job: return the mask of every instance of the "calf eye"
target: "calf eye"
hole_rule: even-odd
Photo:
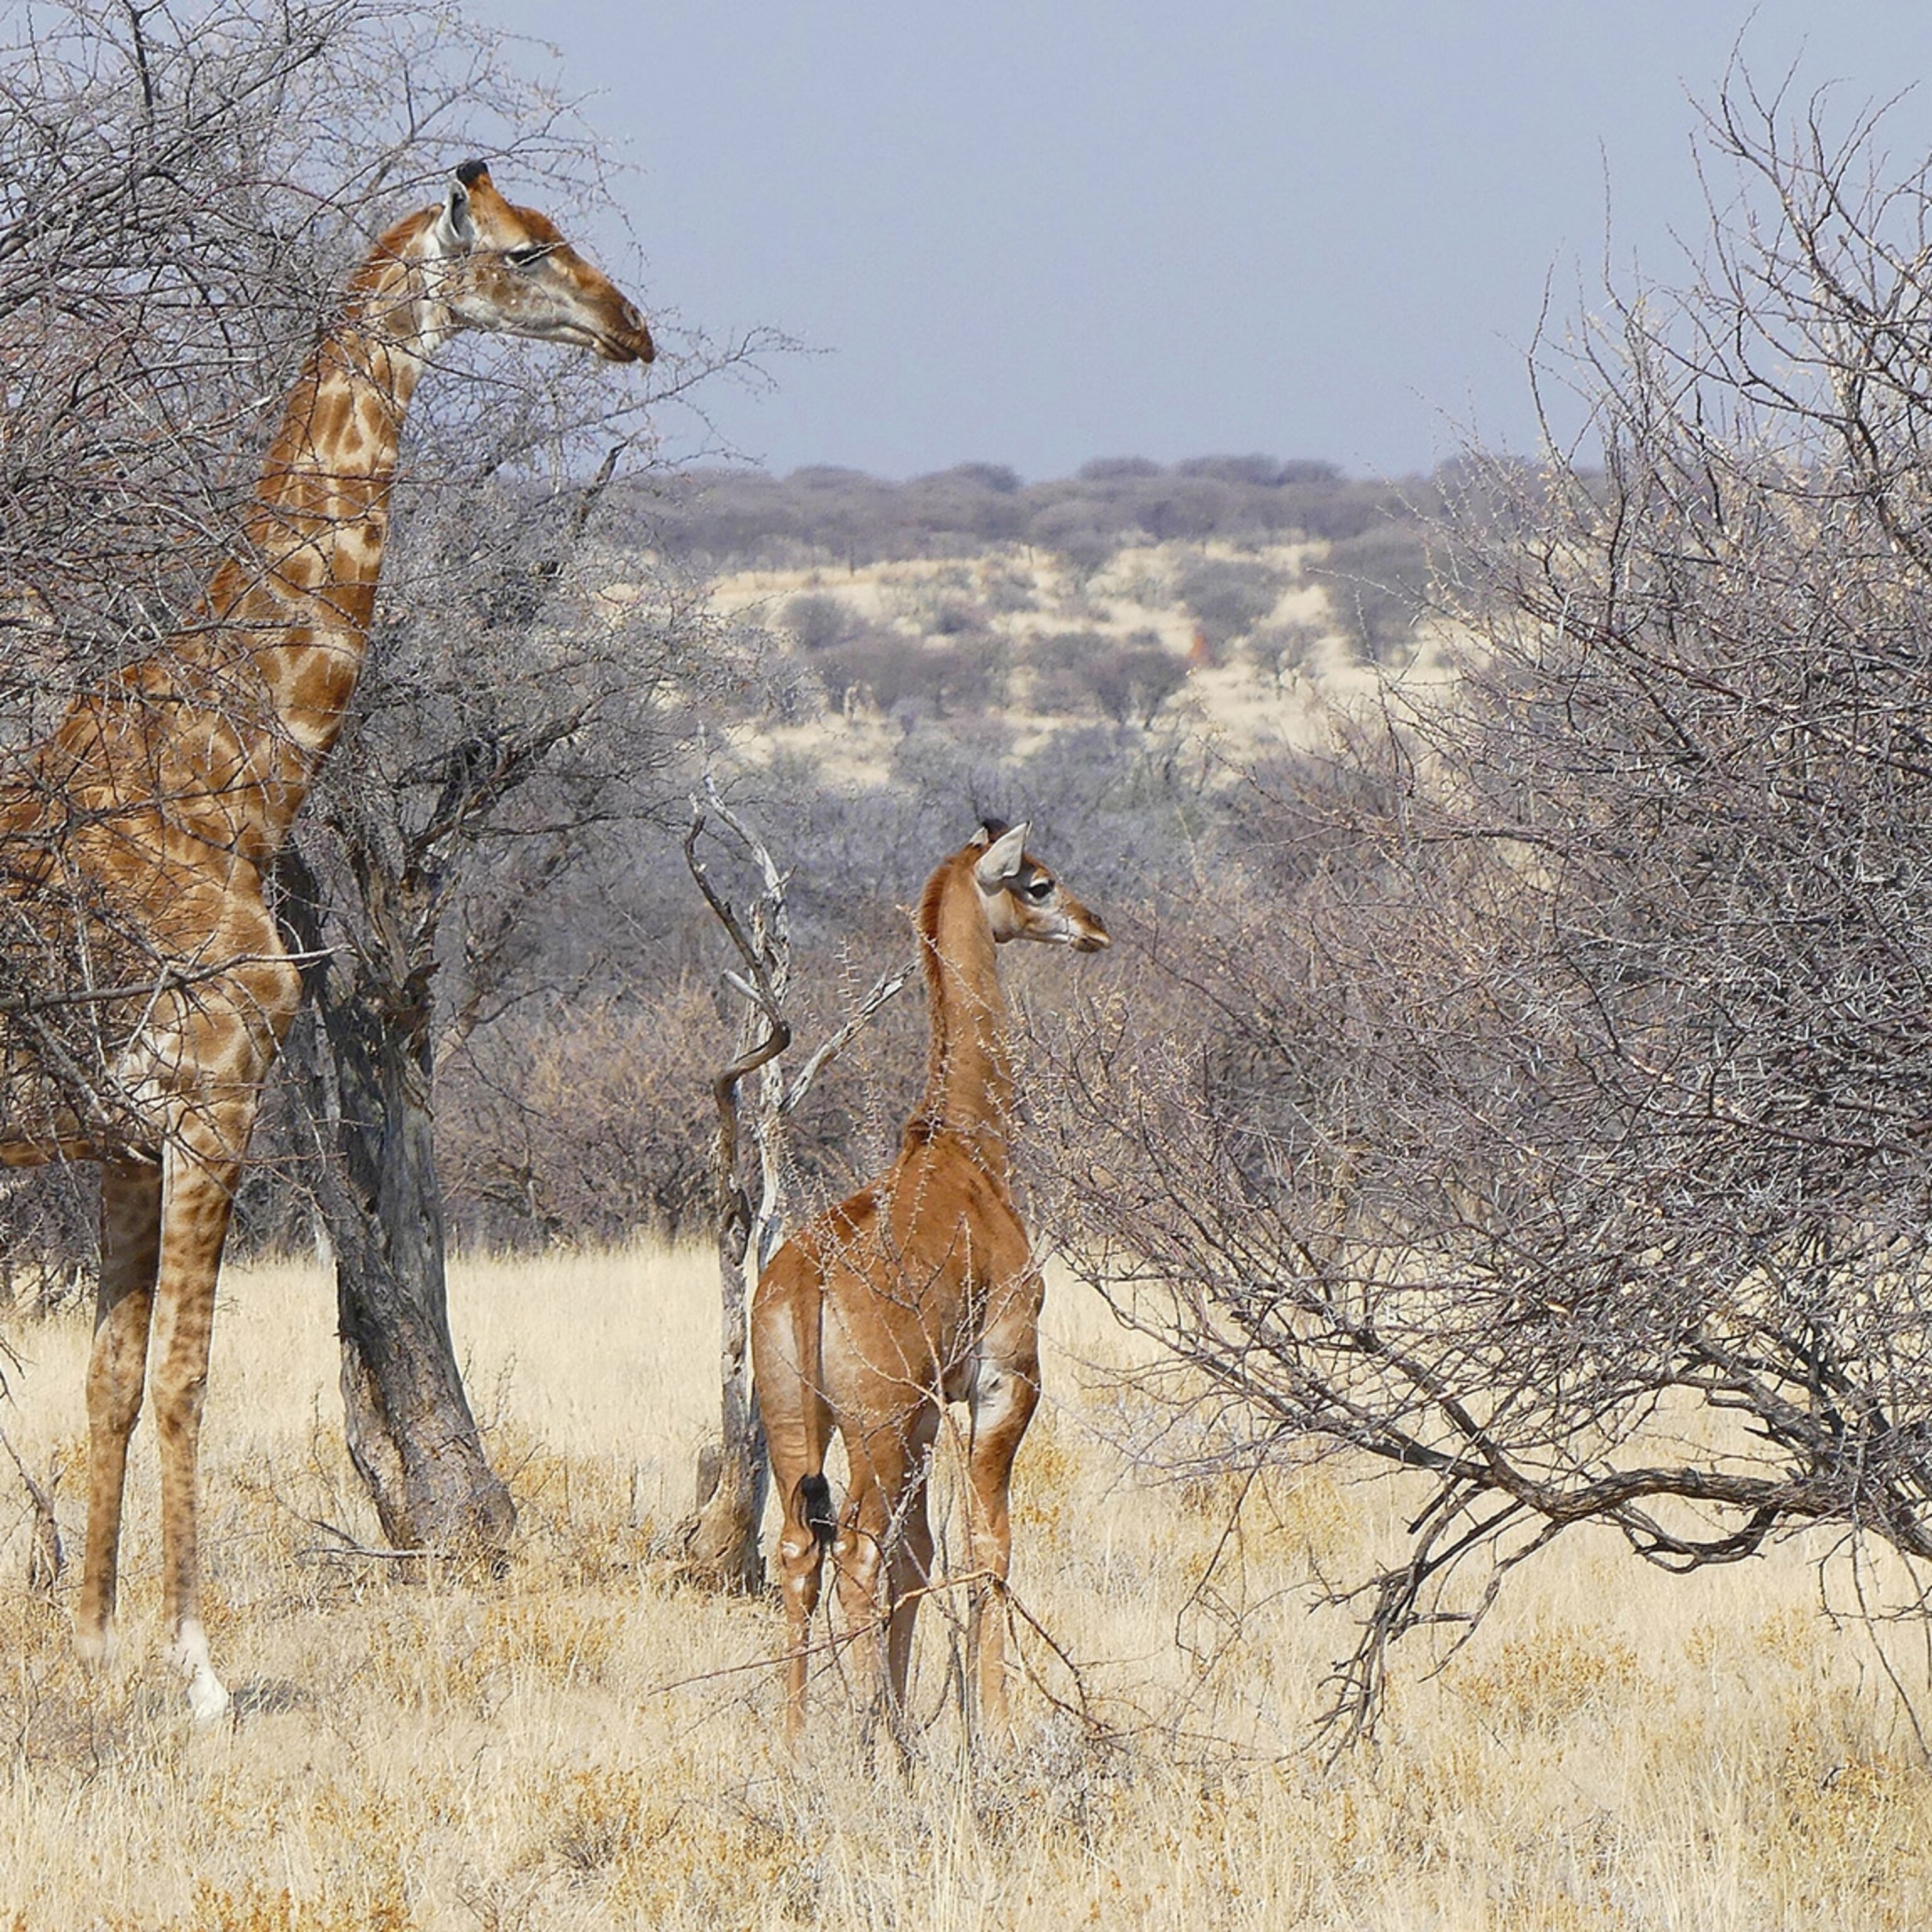
[[[1044,901],[1050,896],[1054,889],[1054,882],[1050,876],[1043,876],[1035,878],[1024,889],[1029,897],[1037,901]]]

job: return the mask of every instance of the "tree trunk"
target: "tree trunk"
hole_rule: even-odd
[[[448,1322],[443,1224],[434,1157],[430,979],[434,970],[434,885],[417,873],[394,875],[364,853],[358,855],[368,944],[355,961],[332,960],[310,976],[320,1032],[316,1060],[334,1160],[324,1160],[319,1198],[335,1262],[347,1446],[392,1547],[490,1556],[507,1547],[516,1520],[512,1500],[487,1462],[454,1355]],[[314,898],[314,877],[301,862],[284,868],[294,897]]]
[[[686,1564],[694,1579],[723,1590],[749,1594],[762,1587],[764,1572],[758,1534],[770,1481],[765,1439],[748,1359],[747,1312],[753,1277],[747,1278],[746,1232],[736,1217],[720,1231],[721,1330],[721,1425],[719,1438],[706,1444],[698,1460],[698,1512],[686,1532]]]
[[[760,1168],[760,1198],[754,1208],[738,1179],[738,1083],[755,1067],[762,1094],[777,1077],[777,1054],[789,1041],[788,1030],[778,1024],[760,1041],[760,1016],[748,1011],[742,1023],[739,1057],[714,1082],[720,1108],[720,1128],[713,1159],[718,1200],[717,1235],[721,1292],[720,1433],[700,1452],[697,1512],[685,1532],[686,1567],[692,1579],[718,1589],[748,1594],[760,1590],[765,1578],[759,1535],[770,1482],[766,1441],[748,1356],[748,1312],[752,1292],[781,1231],[775,1161],[771,1156],[763,1105],[758,1118],[756,1140]]]

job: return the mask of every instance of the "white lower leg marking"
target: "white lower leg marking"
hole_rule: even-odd
[[[1006,1422],[1017,1407],[1025,1388],[1018,1378],[1008,1374],[989,1363],[977,1364],[970,1403],[974,1435],[982,1435]]]
[[[218,1719],[227,1711],[230,1702],[229,1693],[214,1672],[205,1631],[197,1619],[184,1619],[172,1646],[172,1660],[176,1669],[189,1679],[188,1694],[191,1711],[197,1720],[206,1724]]]
[[[83,1628],[76,1630],[75,1650],[82,1665],[90,1672],[104,1672],[112,1667],[118,1652],[118,1633],[112,1618],[105,1621],[98,1630]]]

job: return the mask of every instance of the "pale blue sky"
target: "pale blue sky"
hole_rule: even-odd
[[[973,459],[1010,463],[1029,478],[1064,473],[1094,455],[1247,452],[1330,458],[1355,472],[1402,473],[1453,452],[1460,428],[1519,449],[1534,436],[1523,359],[1549,284],[1561,320],[1600,288],[1604,262],[1668,281],[1681,266],[1672,232],[1695,236],[1704,220],[1690,136],[1738,40],[1761,83],[1796,65],[1802,92],[1834,82],[1842,114],[1912,88],[1887,124],[1900,166],[1932,149],[1932,7],[1909,0],[980,0],[969,7],[897,0],[469,0],[476,16],[555,45],[566,88],[596,94],[589,112],[639,172],[624,190],[644,254],[645,302],[716,332],[770,324],[825,353],[779,358],[770,393],[713,397],[719,430],[775,470],[823,461],[899,477]]]

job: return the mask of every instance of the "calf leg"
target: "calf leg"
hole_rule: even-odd
[[[1005,1593],[1012,1556],[1009,1490],[1015,1456],[1039,1401],[1039,1372],[1036,1350],[1029,1347],[1010,1358],[983,1357],[977,1367],[971,1400],[968,1462],[971,1543],[975,1574],[968,1602],[968,1668],[976,1676],[980,1712],[988,1724],[1004,1730],[1007,1720]]]
[[[879,1710],[884,1678],[882,1650],[884,1632],[880,1600],[890,1524],[890,1508],[868,1452],[848,1438],[850,1493],[832,1547],[842,1622],[853,1659],[852,1676],[859,1702],[871,1721]]]
[[[835,1527],[831,1518],[830,1491],[822,1474],[795,1480],[783,1490],[784,1504],[778,1554],[787,1640],[785,1733],[788,1742],[795,1744],[802,1730],[804,1716],[811,1622],[820,1598],[824,1549]]]
[[[803,1726],[811,1620],[820,1598],[824,1555],[836,1528],[824,1466],[832,1423],[818,1364],[817,1325],[821,1319],[820,1282],[802,1265],[797,1250],[789,1246],[775,1259],[760,1283],[751,1318],[750,1346],[772,1478],[784,1510],[778,1562],[786,1627],[786,1707],[784,1725],[787,1742],[795,1744]]]
[[[887,1568],[886,1682],[888,1712],[896,1731],[903,1732],[914,1630],[921,1600],[931,1582],[934,1545],[927,1503],[930,1454],[938,1420],[937,1408],[928,1407],[918,1418],[917,1432],[908,1446],[907,1482],[890,1534]]]

